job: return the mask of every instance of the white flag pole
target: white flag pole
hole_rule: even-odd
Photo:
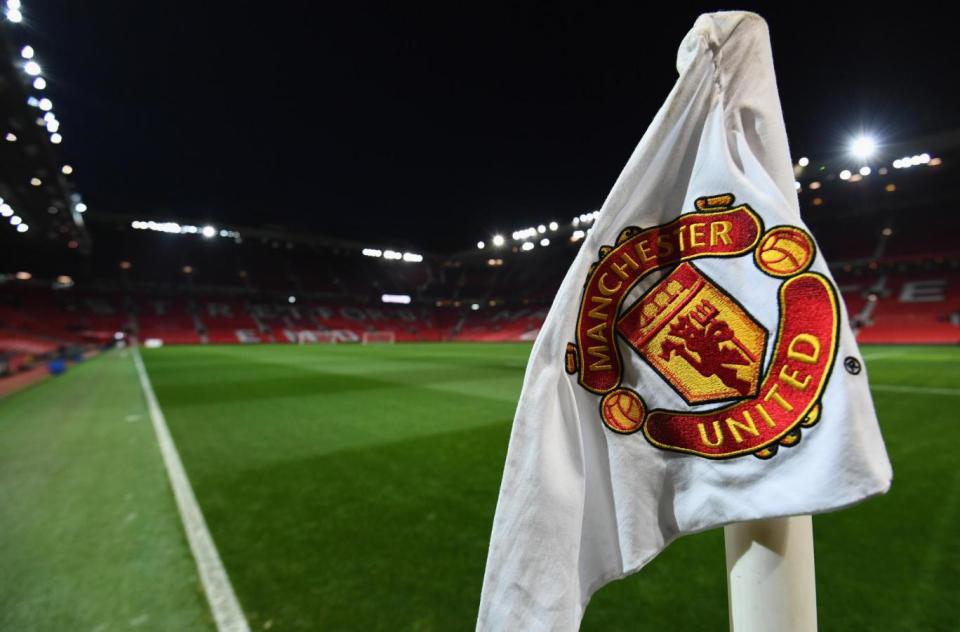
[[[811,515],[730,524],[724,528],[728,585],[730,632],[816,632],[817,626],[814,554]]]

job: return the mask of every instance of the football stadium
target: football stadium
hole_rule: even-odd
[[[617,136],[612,146],[595,139],[576,141],[597,170],[589,175],[522,166],[531,154],[504,155],[505,168],[535,183],[514,187],[484,148],[485,123],[469,132],[472,148],[444,139],[465,122],[448,119],[409,156],[396,146],[352,146],[337,127],[356,124],[318,106],[318,121],[306,121],[288,101],[270,95],[259,56],[287,57],[264,32],[228,35],[209,29],[224,8],[198,7],[196,31],[171,17],[156,17],[187,43],[205,38],[206,54],[224,47],[196,79],[181,66],[185,52],[157,61],[148,10],[6,0],[0,29],[0,429],[0,630],[469,630],[475,627],[511,431],[532,350],[580,250],[601,261],[612,244],[595,240],[603,198],[677,77],[672,68],[676,46],[701,10],[686,11],[643,55],[659,66],[635,126],[597,124],[592,134]],[[894,477],[889,493],[813,519],[817,619],[822,630],[956,630],[960,624],[960,477],[953,439],[960,440],[960,214],[960,125],[953,95],[942,109],[899,131],[865,127],[844,136],[825,124],[791,144],[794,185],[803,221],[828,267],[860,352],[838,361],[833,371],[866,373]],[[584,613],[582,630],[718,630],[729,626],[723,530],[709,529],[679,538],[639,572],[599,588]],[[399,73],[421,42],[433,55],[458,54],[457,32],[422,38],[420,18],[378,9],[370,21],[381,36],[395,26],[407,48],[359,53],[343,45],[362,28],[338,13],[324,55],[355,55]],[[217,127],[250,113],[188,93],[202,82],[243,85],[262,112],[257,129]],[[788,134],[795,106],[787,19],[769,18]],[[345,175],[313,173],[326,159],[285,144],[262,162],[225,173],[272,143],[294,143],[302,125],[314,126],[309,143],[330,145]],[[435,176],[401,167],[426,156],[457,176],[450,188],[415,197]],[[170,97],[155,118],[134,111],[161,93],[124,80],[124,72],[144,73],[143,83],[185,77],[161,91]],[[353,78],[346,62],[330,88],[361,119],[374,107],[336,87],[379,81]],[[473,187],[500,191],[497,198],[420,216],[418,207],[455,207],[454,189],[469,197]],[[404,109],[426,80],[415,76],[387,89]],[[572,16],[533,34],[544,47],[577,26]],[[323,21],[304,6],[289,9],[284,23]],[[588,126],[572,104],[549,123]],[[515,51],[481,57],[503,73]],[[517,147],[542,140],[515,130],[502,132]],[[791,241],[770,267],[804,256]],[[207,144],[217,144],[224,165],[206,164]],[[270,184],[252,174],[261,168],[290,179]],[[242,39],[247,50],[235,67],[223,67]],[[518,91],[528,79],[510,74],[500,88]],[[818,94],[829,109],[851,94]],[[501,17],[486,16],[476,28],[494,30]],[[97,58],[126,53],[133,59],[98,63]],[[313,27],[288,24],[295,40]],[[558,141],[536,155],[563,154]],[[97,124],[114,116],[123,120],[108,130]],[[404,125],[363,119],[371,127]]]

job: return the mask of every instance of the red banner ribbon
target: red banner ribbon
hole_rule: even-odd
[[[650,411],[643,422],[643,433],[654,446],[669,450],[695,454],[709,458],[720,459],[756,452],[778,441],[799,424],[817,403],[825,386],[834,362],[839,322],[838,300],[833,287],[824,276],[814,273],[805,273],[785,281],[778,292],[781,320],[775,347],[757,397],[706,413],[690,413],[660,410]]]
[[[700,257],[725,257],[743,255],[755,246],[762,232],[762,223],[756,213],[745,204],[730,209],[685,214],[668,223],[640,231],[628,229],[628,236],[609,251],[596,266],[587,281],[579,313],[576,336],[580,359],[579,384],[592,392],[601,394],[611,391],[620,383],[622,367],[620,352],[615,342],[616,320],[623,300],[638,281],[655,270]]]

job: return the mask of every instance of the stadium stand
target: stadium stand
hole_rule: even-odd
[[[220,228],[151,223],[131,216],[102,213],[72,223],[53,213],[33,215],[40,228],[25,235],[0,234],[7,245],[27,237],[35,248],[7,247],[0,252],[0,353],[42,353],[66,344],[102,344],[131,335],[165,344],[357,342],[387,331],[395,341],[521,341],[535,338],[555,294],[592,221],[590,213],[546,231],[527,228],[502,245],[405,258],[382,247],[277,228]],[[868,177],[841,172],[836,161],[797,167],[798,190],[804,217],[832,268],[861,343],[960,343],[960,251],[954,235],[960,234],[960,215],[952,212],[960,193],[950,170],[960,146],[960,132],[937,135],[939,156],[914,156],[909,168],[880,167]],[[70,205],[69,191],[51,187],[43,204]],[[382,295],[405,296],[406,305],[383,304]]]

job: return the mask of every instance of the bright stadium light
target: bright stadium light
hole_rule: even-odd
[[[542,224],[537,227],[537,232],[540,232],[538,233],[542,234],[546,232],[546,226]]]
[[[492,241],[493,245],[497,247],[503,246],[503,245],[505,241],[503,236],[498,234],[493,236]]]
[[[87,207],[86,203],[80,202],[75,205],[75,209],[78,213],[82,213],[86,212],[88,207]]]
[[[72,174],[74,170],[72,166],[68,164],[66,164],[62,166],[61,170],[64,175],[68,175]]]
[[[207,225],[201,229],[201,233],[204,238],[211,238],[215,237],[217,233],[216,229],[213,226]]]
[[[484,249],[485,247],[485,242],[482,241],[478,241],[477,244],[477,248],[480,249]]]
[[[24,71],[29,75],[35,77],[41,75],[42,70],[39,64],[35,61],[31,60],[24,64]]]
[[[56,120],[52,120],[46,123],[47,132],[54,133],[58,132],[60,123]]]
[[[472,303],[474,304],[471,304],[471,310],[473,311],[477,311],[480,309],[480,305],[476,303]]]
[[[571,241],[574,242],[581,240],[585,237],[585,232],[582,230],[575,230],[571,236]]]
[[[549,228],[551,231],[555,231],[559,229],[559,224],[555,221],[551,221],[549,224]]]
[[[868,166],[864,166],[860,168],[859,172],[861,176],[866,176],[870,175],[872,169]]]
[[[38,103],[38,107],[45,112],[49,112],[53,106],[52,101],[48,98],[45,97],[40,99]]]
[[[27,100],[27,104],[32,107],[38,107],[39,105],[39,99],[38,99],[34,96],[29,96]]]
[[[407,262],[414,262],[418,263],[423,261],[423,256],[420,254],[408,252],[404,252],[403,255],[403,260]]]
[[[839,175],[840,179],[845,181],[850,179],[852,174],[849,170],[842,170]]]
[[[35,53],[34,49],[31,46],[27,45],[21,49],[21,57],[24,59],[29,60],[33,58]]]
[[[13,133],[12,132],[8,132],[5,136],[5,140],[8,142],[15,142],[18,140],[17,136]]]
[[[17,232],[21,233],[25,233],[29,230],[29,226],[25,223],[21,223],[21,224],[17,226]]]
[[[403,257],[402,253],[391,250],[385,250],[383,253],[383,258],[390,260],[399,260]]]
[[[532,242],[524,242],[521,247],[522,252],[523,251],[528,251],[532,250],[535,246]]]
[[[851,142],[850,151],[853,156],[861,160],[868,160],[876,153],[876,143],[874,139],[867,135],[860,135]]]
[[[13,23],[19,23],[23,21],[23,16],[20,10],[11,8],[8,8],[5,14],[8,20]]]
[[[20,224],[24,221],[17,215],[13,215],[9,220],[10,224],[15,226]]]
[[[42,77],[36,77],[33,82],[34,89],[39,90],[44,90],[47,84],[46,80]]]
[[[805,167],[809,165],[809,158],[805,157],[801,157],[798,162],[799,166],[801,167]]]
[[[384,294],[380,297],[383,303],[410,304],[411,302],[411,297],[408,295],[404,295]]]
[[[38,187],[42,185],[42,181],[37,177],[32,177],[30,180],[30,184],[35,187]]]
[[[368,248],[364,248],[362,251],[362,255],[370,257],[380,257],[383,255],[382,251],[378,249]]]
[[[45,123],[41,123],[44,124],[51,122],[56,121],[56,119],[55,115],[51,112],[47,112],[43,117],[41,120]]]
[[[62,138],[61,134],[57,133],[53,133],[50,137],[50,140],[52,144],[59,144],[62,142]]]
[[[9,204],[4,203],[0,205],[0,215],[5,218],[12,216],[14,212],[12,208]]]
[[[550,242],[551,241],[547,238],[545,238],[540,241],[540,245],[544,247],[549,246]]]
[[[296,297],[291,295],[291,296],[288,297],[288,303],[293,304],[296,302]]]

